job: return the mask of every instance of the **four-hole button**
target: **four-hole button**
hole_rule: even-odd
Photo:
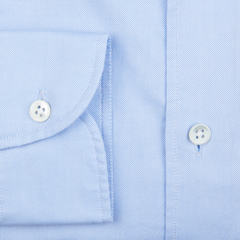
[[[208,142],[211,136],[211,132],[209,128],[204,124],[196,124],[190,129],[189,134],[189,139],[196,145],[202,145]]]
[[[42,122],[46,121],[49,117],[51,113],[51,109],[49,104],[46,102],[42,100],[38,100],[34,102],[33,101],[32,106],[31,104],[29,112],[32,119],[37,122]]]

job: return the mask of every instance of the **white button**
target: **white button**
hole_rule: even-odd
[[[38,100],[34,102],[33,102],[30,108],[29,112],[32,119],[37,122],[42,122],[46,121],[49,117],[51,113],[51,109],[48,103],[42,100]]]
[[[189,139],[196,145],[202,145],[208,142],[211,136],[211,132],[209,128],[204,124],[196,124],[190,129],[189,134]]]

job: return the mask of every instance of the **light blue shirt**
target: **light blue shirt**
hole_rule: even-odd
[[[240,130],[239,126],[240,112],[240,2],[236,0],[153,0],[103,1],[75,0],[61,1],[3,0],[0,5],[0,220],[0,240],[201,240],[240,240]],[[211,137],[207,143],[200,146],[189,140],[190,128],[199,123],[205,124],[211,131]],[[37,122],[31,116],[31,104],[38,100],[47,101],[52,111],[47,121]]]

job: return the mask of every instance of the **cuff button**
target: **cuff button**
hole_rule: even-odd
[[[30,107],[29,112],[32,119],[37,122],[43,122],[47,120],[50,117],[51,111],[50,105],[46,102],[42,100],[38,100],[34,102],[33,102],[31,106]]]

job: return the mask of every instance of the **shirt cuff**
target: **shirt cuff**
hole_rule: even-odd
[[[112,221],[113,217],[112,191],[111,122],[111,87],[109,69],[110,61],[108,56],[110,45],[110,41],[107,34],[94,34],[71,32],[10,31],[2,31],[0,35],[0,49],[1,53],[0,66],[1,83],[0,96],[0,126],[1,130],[0,141],[0,216],[2,225],[35,224],[55,224],[88,223]],[[44,122],[38,122],[30,117],[29,110],[32,103],[40,99],[47,102],[51,109],[51,116]]]

